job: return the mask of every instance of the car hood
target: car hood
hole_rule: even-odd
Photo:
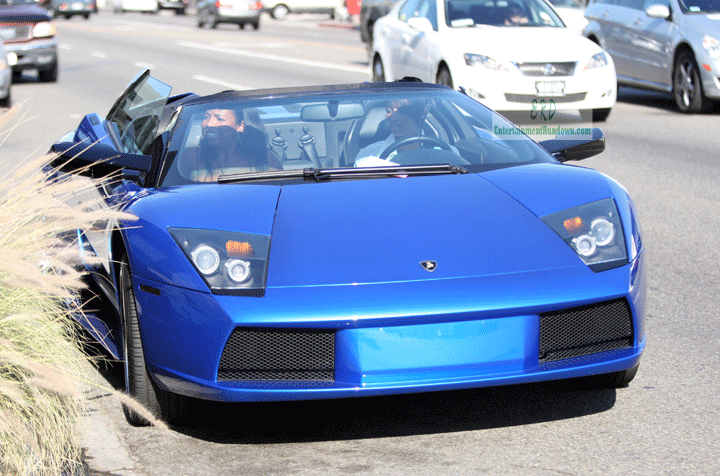
[[[449,279],[453,278],[504,275],[585,266],[575,253],[538,217],[563,209],[612,196],[607,179],[597,172],[561,165],[546,164],[540,166],[516,167],[479,175],[417,177],[277,186],[254,184],[187,187],[173,192],[159,192],[137,201],[129,210],[140,216],[140,222],[127,229],[133,249],[134,273],[152,279],[208,291],[167,231],[171,227],[187,227],[237,231],[271,235],[267,287],[328,286]],[[435,262],[434,270],[423,267],[422,262]]]
[[[450,28],[446,43],[451,51],[486,55],[498,61],[534,62],[541,61],[579,61],[589,58],[594,54],[601,51],[601,47],[569,28],[539,27],[511,27],[478,26],[466,28]],[[464,49],[458,50],[457,45],[467,45]]]
[[[683,24],[682,31],[689,29],[693,30],[701,37],[706,34],[713,36],[718,39],[720,39],[720,13],[713,13],[711,14],[687,14],[683,15]]]
[[[41,7],[32,5],[5,5],[0,7],[0,19],[5,22],[28,22],[49,21],[48,11]]]

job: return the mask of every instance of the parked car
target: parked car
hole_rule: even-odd
[[[245,24],[250,24],[255,30],[259,29],[260,23],[260,17],[263,10],[263,5],[260,1],[252,0],[199,0],[196,6],[197,26],[200,28],[207,25],[214,29],[219,23],[231,23],[239,25],[240,29],[244,28]]]
[[[585,5],[578,0],[547,0],[552,4],[554,9],[558,14],[567,27],[581,33],[588,22],[584,15]]]
[[[528,111],[536,109],[539,103],[553,105],[554,110],[578,110],[598,121],[606,120],[616,100],[616,78],[612,59],[599,46],[565,27],[549,3],[543,0],[520,0],[515,2],[504,0],[404,0],[394,6],[389,14],[375,21],[371,60],[373,81],[393,80],[408,76],[453,87],[462,87],[472,97],[493,109],[503,111]]]
[[[157,13],[159,9],[159,4],[158,0],[113,0],[112,4],[114,13],[133,12],[153,13]]]
[[[187,10],[189,6],[189,0],[158,0],[158,8],[168,10],[172,10],[178,15],[185,15]]]
[[[54,19],[61,16],[69,19],[76,15],[81,16],[85,19],[89,19],[91,14],[97,11],[96,3],[95,0],[52,0],[49,7]]]
[[[2,41],[0,41],[0,107],[5,108],[9,108],[11,105],[11,93],[12,73],[8,58],[4,47]]]
[[[57,50],[56,29],[47,10],[32,0],[0,0],[0,38],[4,41],[4,46],[13,75],[19,75],[26,70],[37,70],[39,81],[48,82],[57,82],[59,68]]]
[[[645,316],[646,287],[645,250],[632,201],[623,187],[599,171],[562,163],[595,155],[605,148],[604,136],[598,127],[584,140],[549,140],[538,145],[497,114],[462,93],[443,86],[408,81],[225,92],[206,96],[185,93],[170,97],[170,88],[144,71],[129,86],[105,117],[90,114],[52,146],[56,180],[114,177],[108,185],[96,184],[99,201],[136,217],[78,233],[72,240],[89,279],[88,296],[105,296],[107,309],[92,300],[76,318],[116,358],[125,362],[127,393],[167,421],[181,417],[190,397],[229,402],[306,400],[395,394],[515,384],[584,377],[597,387],[624,387],[634,378],[646,343]],[[144,418],[128,407],[124,408],[130,424],[146,424]],[[376,157],[360,152],[390,140]],[[423,132],[394,142],[402,133],[412,133],[409,121]]]
[[[265,1],[265,10],[269,12],[272,18],[279,20],[283,20],[291,13],[311,13],[328,14],[331,18],[346,19],[348,15],[347,9],[343,0],[269,0],[269,3]]]
[[[589,21],[583,34],[603,47],[614,59],[620,85],[667,92],[672,94],[679,110],[685,113],[695,113],[709,110],[715,101],[720,99],[720,3],[715,0],[620,0],[616,1],[596,0],[586,8],[586,16]]]

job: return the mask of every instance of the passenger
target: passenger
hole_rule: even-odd
[[[371,144],[360,150],[356,157],[355,166],[359,167],[389,165],[393,165],[392,158],[396,153],[423,147],[419,140],[411,143],[394,150],[385,160],[386,164],[379,158],[383,151],[396,142],[409,137],[423,136],[422,127],[428,112],[424,102],[420,100],[399,99],[390,101],[386,106],[386,117],[391,133],[386,139]],[[452,151],[458,154],[457,148],[450,146]]]
[[[202,132],[203,136],[198,147],[189,148],[184,151],[180,167],[181,174],[190,180],[204,182],[216,181],[219,176],[236,173],[283,169],[273,152],[267,148],[267,135],[255,127],[245,124],[242,110],[222,109],[217,108],[206,111],[202,123]]]
[[[509,26],[527,24],[529,21],[522,6],[516,3],[509,4],[507,17],[504,24]]]

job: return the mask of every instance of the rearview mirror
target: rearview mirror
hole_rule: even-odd
[[[603,131],[599,128],[593,128],[591,138],[586,140],[568,139],[551,139],[539,142],[539,144],[558,160],[564,162],[574,160],[582,160],[599,154],[605,150],[605,137]]]

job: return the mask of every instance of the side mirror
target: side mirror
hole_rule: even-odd
[[[591,137],[587,140],[567,139],[560,139],[556,138],[539,142],[539,144],[558,160],[564,162],[574,160],[582,160],[602,153],[605,149],[605,138],[604,134],[600,128],[593,128]]]
[[[409,19],[408,18],[407,22],[410,27],[425,33],[433,31],[432,25],[427,18],[419,17],[413,17]]]
[[[52,161],[51,166],[58,168],[62,172],[77,174],[97,178],[104,177],[125,171],[135,172],[139,175],[149,172],[151,165],[151,157],[147,156],[121,153],[111,146],[106,144],[97,142],[89,145],[85,142],[59,142],[51,146],[50,152],[59,155]]]
[[[659,4],[653,4],[649,5],[645,11],[648,16],[652,18],[657,18],[666,20],[670,19],[671,13],[667,5]]]

